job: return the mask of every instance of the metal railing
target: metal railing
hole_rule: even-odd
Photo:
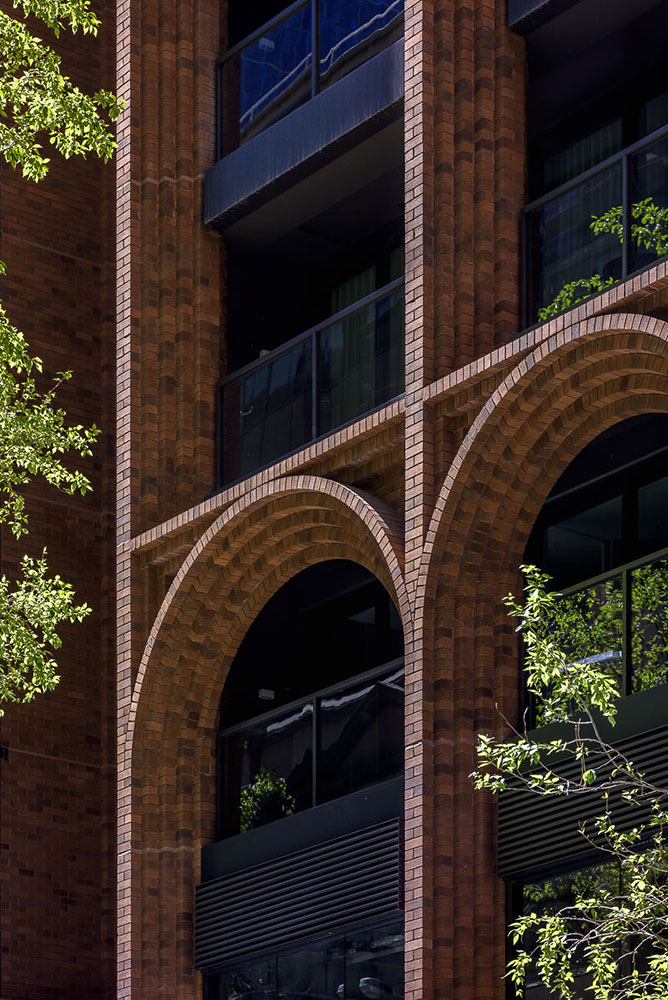
[[[523,327],[548,318],[607,287],[645,269],[668,254],[668,124],[525,206],[522,217],[522,238]]]
[[[325,87],[350,71],[398,36],[403,14],[403,0],[298,0],[225,53],[217,62],[217,154],[220,158],[318,93]]]
[[[244,477],[346,424],[401,396],[404,390],[404,297],[402,276],[221,380],[218,384],[217,407],[217,484],[219,488]]]

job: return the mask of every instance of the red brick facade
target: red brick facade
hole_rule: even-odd
[[[524,42],[507,28],[505,0],[407,0],[405,7],[405,206],[406,396],[229,488],[214,494],[215,388],[226,361],[226,265],[223,239],[201,223],[202,174],[214,161],[214,64],[226,41],[226,4],[196,0],[119,0],[115,6],[117,90],[125,102],[115,169],[55,162],[48,182],[34,192],[3,168],[2,250],[10,272],[2,294],[51,370],[72,365],[77,375],[63,395],[71,416],[102,425],[105,436],[91,471],[97,492],[84,501],[33,496],[31,547],[48,544],[53,562],[95,606],[95,616],[67,642],[60,690],[28,709],[8,712],[1,734],[10,756],[3,765],[2,810],[5,885],[2,902],[2,1000],[117,997],[121,1000],[195,1000],[202,992],[193,961],[194,888],[199,880],[200,848],[215,836],[215,746],[221,690],[240,641],[269,598],[301,569],[330,558],[350,558],[375,574],[394,599],[403,621],[406,659],[405,812],[406,996],[413,1000],[503,1000],[505,891],[494,870],[494,804],[470,788],[475,733],[500,728],[495,702],[512,714],[518,690],[517,647],[500,598],[517,585],[518,568],[537,512],[567,463],[598,433],[626,416],[668,409],[668,325],[658,318],[668,301],[668,265],[660,264],[519,337],[519,214],[526,199]],[[116,672],[111,662],[110,505],[113,288],[116,293]],[[109,51],[75,41],[92,85],[105,75]],[[113,871],[113,780],[116,784],[117,871]],[[117,759],[113,755],[113,679],[117,685]],[[9,568],[17,553],[7,544],[2,557]]]
[[[199,848],[214,837],[216,717],[226,672],[250,623],[279,586],[307,565],[337,556],[353,559],[379,576],[397,602],[404,625],[407,678],[405,839],[406,995],[412,999],[502,1000],[504,955],[504,886],[494,873],[494,810],[491,801],[473,793],[468,777],[476,732],[499,728],[494,699],[511,712],[518,687],[514,633],[499,598],[517,584],[517,571],[535,515],[565,465],[595,434],[626,415],[666,407],[667,326],[635,312],[660,303],[668,272],[662,265],[519,339],[519,213],[525,198],[524,43],[506,27],[506,5],[498,0],[414,0],[405,9],[405,111],[406,398],[205,501],[202,497],[213,480],[212,453],[192,439],[193,428],[212,440],[211,409],[199,423],[185,416],[216,373],[226,334],[216,281],[224,282],[223,246],[165,196],[173,177],[196,190],[198,170],[210,163],[205,131],[179,174],[176,144],[149,140],[160,120],[142,97],[145,79],[171,80],[180,100],[205,101],[217,48],[212,6],[193,2],[173,7],[127,4],[118,49],[132,54],[120,78],[136,110],[121,131],[119,243],[121,257],[119,366],[129,376],[119,382],[119,724],[119,998],[199,997],[202,982],[193,969],[192,931]],[[208,305],[184,314],[179,325],[196,361],[167,375],[166,361],[176,351],[169,295],[175,243],[209,266]],[[169,224],[179,236],[147,246],[145,233]],[[187,56],[206,16],[209,31],[195,63]],[[151,177],[164,176],[165,202],[155,205]],[[192,449],[192,464],[181,467],[173,448]],[[159,461],[168,462],[171,478],[163,481]]]

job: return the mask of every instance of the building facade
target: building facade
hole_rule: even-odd
[[[668,80],[663,62],[668,24],[667,0],[426,0],[303,0],[254,4],[118,0],[106,23],[116,29],[117,90],[127,105],[119,126],[115,178],[87,166],[63,202],[78,226],[76,195],[103,210],[92,215],[100,297],[89,323],[106,374],[112,288],[116,295],[116,661],[101,659],[96,697],[80,676],[67,698],[84,698],[90,729],[106,733],[93,762],[116,787],[117,871],[112,874],[107,834],[81,854],[53,843],[41,873],[63,871],[58,892],[90,890],[76,915],[52,930],[57,957],[20,972],[23,940],[38,954],[48,933],[35,890],[31,922],[20,935],[4,890],[2,996],[240,999],[314,996],[502,1000],[508,913],[522,906],[523,887],[594,860],[570,834],[578,818],[567,811],[515,812],[472,790],[476,733],[500,733],[526,709],[518,641],[501,599],[521,587],[520,564],[531,558],[551,572],[585,622],[606,619],[595,650],[619,676],[625,707],[620,739],[636,741],[651,768],[667,724],[662,622],[668,455]],[[68,819],[70,832],[112,824],[112,797],[91,769],[92,790],[76,792],[90,813]],[[47,784],[72,790],[63,768],[72,733],[57,734]],[[117,759],[108,739],[112,678],[117,682]],[[79,924],[101,913],[100,934],[82,949]],[[116,979],[112,974],[112,891],[116,890]],[[57,820],[44,804],[38,826],[46,839]],[[114,184],[116,272],[110,269]],[[3,240],[8,239],[8,197],[3,186]],[[528,982],[527,998],[544,1000],[541,984]],[[21,711],[9,749],[26,731]],[[95,524],[108,517],[102,489]],[[91,641],[107,649],[103,622]],[[58,717],[46,698],[39,719]],[[3,780],[3,833],[10,800]]]

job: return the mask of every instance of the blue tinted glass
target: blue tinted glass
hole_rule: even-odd
[[[329,82],[343,75],[368,58],[379,47],[399,36],[404,0],[320,0],[320,70],[322,82]]]
[[[246,47],[240,54],[240,113],[239,117],[241,141],[247,139],[284,115],[310,96],[311,82],[311,5],[307,4]]]

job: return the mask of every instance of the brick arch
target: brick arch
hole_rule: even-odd
[[[468,776],[474,763],[473,747],[478,731],[501,731],[503,724],[494,702],[512,718],[518,695],[517,657],[513,625],[507,618],[501,597],[521,585],[517,573],[533,523],[554,483],[575,455],[599,433],[622,419],[644,412],[668,412],[668,325],[646,316],[608,315],[578,325],[543,342],[513,370],[479,413],[459,450],[440,493],[427,538],[416,591],[416,622],[425,616],[425,658],[432,668],[428,679],[439,692],[433,719],[435,789],[434,828],[440,831],[434,846],[435,865],[443,864],[434,889],[434,924],[454,927],[449,971],[435,969],[435,977],[451,975],[459,985],[453,1000],[502,997],[501,977],[504,965],[503,888],[494,877],[494,805],[490,798],[474,792]],[[439,622],[429,620],[430,608],[439,607]],[[447,883],[450,865],[459,873],[457,879]],[[496,995],[490,983],[495,979],[499,986]],[[472,915],[465,924],[461,914]]]
[[[200,538],[183,563],[159,611],[143,654],[134,690],[122,756],[126,779],[132,781],[120,822],[128,830],[132,851],[121,860],[121,879],[130,878],[133,904],[132,924],[126,924],[133,956],[133,995],[191,997],[198,992],[192,965],[193,888],[200,878],[196,870],[197,848],[213,837],[215,806],[215,769],[213,757],[218,708],[225,679],[239,645],[251,622],[279,587],[306,567],[328,559],[346,558],[362,564],[381,581],[397,604],[407,638],[411,630],[411,613],[403,580],[402,525],[396,513],[372,496],[318,477],[301,476],[273,482],[249,493],[221,515]]]

